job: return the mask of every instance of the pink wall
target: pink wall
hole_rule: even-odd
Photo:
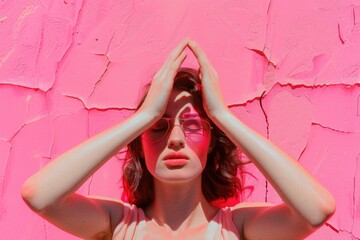
[[[0,212],[0,231],[3,239],[76,239],[44,221],[29,210],[20,198],[20,188],[25,179],[59,154],[92,135],[129,116],[137,101],[140,88],[160,66],[165,57],[180,39],[187,36],[197,40],[207,53],[221,77],[221,85],[227,102],[240,118],[283,148],[298,160],[336,195],[337,213],[321,230],[307,239],[314,240],[360,239],[360,1],[309,0],[301,1],[276,0],[180,1],[111,1],[69,0],[65,1],[7,0],[0,2]],[[82,193],[120,197],[121,160],[113,158],[80,189]],[[251,165],[247,165],[257,178],[248,177],[248,189],[255,188],[248,200],[279,202],[279,197]],[[184,65],[196,67],[195,59],[191,56]]]

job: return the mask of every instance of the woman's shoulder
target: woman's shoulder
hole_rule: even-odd
[[[231,210],[234,218],[236,217],[241,218],[245,218],[250,214],[254,213],[265,208],[275,206],[275,204],[266,202],[241,202],[234,206],[228,208],[232,209]]]
[[[130,206],[128,203],[124,202],[119,199],[106,197],[100,196],[88,196],[88,198],[89,198],[96,202],[97,205],[102,208],[107,212],[108,212],[111,224],[111,230],[115,230],[114,229],[124,217],[124,209]]]
[[[229,207],[231,210],[234,224],[240,233],[241,231],[242,233],[245,221],[250,218],[255,214],[264,209],[275,205],[267,202],[243,202],[231,207]]]

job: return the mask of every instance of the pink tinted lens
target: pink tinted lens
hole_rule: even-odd
[[[211,128],[209,123],[205,121],[200,119],[195,118],[193,119],[180,119],[180,125],[187,139],[196,142],[200,142],[204,140],[204,138],[209,136],[210,132],[210,128]],[[170,121],[174,119],[166,118],[162,118],[151,127],[142,134],[142,138],[147,141],[151,142],[155,142],[159,141],[165,137],[169,131]]]

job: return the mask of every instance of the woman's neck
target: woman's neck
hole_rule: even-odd
[[[201,183],[201,177],[198,179],[191,183],[179,184],[172,184],[160,182],[154,179],[154,201],[145,211],[145,213],[149,219],[154,220],[159,225],[171,229],[171,231],[182,231],[182,229],[190,229],[199,227],[209,222],[213,218],[217,211],[217,208],[212,206],[205,198],[202,192]]]

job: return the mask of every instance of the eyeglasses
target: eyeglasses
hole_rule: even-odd
[[[143,133],[142,136],[143,140],[150,142],[157,142],[163,139],[170,131],[171,127],[180,126],[186,138],[191,140],[195,142],[201,142],[204,138],[209,136],[212,128],[210,123],[200,118],[176,118],[179,120],[179,124],[175,124],[175,118],[162,118]]]

